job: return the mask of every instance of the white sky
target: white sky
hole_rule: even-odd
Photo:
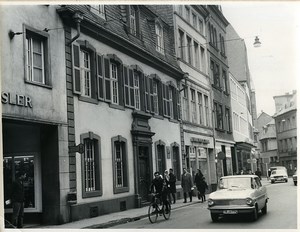
[[[296,42],[300,43],[299,29],[300,19],[300,2],[296,3],[290,2],[258,2],[234,3],[221,3],[224,15],[234,28],[241,38],[245,39],[247,48],[250,71],[256,93],[257,112],[258,116],[261,110],[271,115],[275,114],[275,104],[273,98],[276,95],[282,95],[297,88],[297,81],[299,78],[299,71],[300,61],[299,57],[300,47]],[[257,34],[262,44],[260,48],[253,48],[254,39]]]

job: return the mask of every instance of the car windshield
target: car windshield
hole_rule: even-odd
[[[280,174],[284,175],[286,172],[283,170],[276,170],[272,171],[271,175],[276,175]]]
[[[224,189],[241,188],[251,188],[251,178],[247,177],[243,178],[239,177],[241,178],[224,178],[220,180],[219,185],[219,189]]]

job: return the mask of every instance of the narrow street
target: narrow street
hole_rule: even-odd
[[[288,183],[267,184],[267,189],[269,197],[268,211],[267,215],[263,215],[259,214],[258,220],[254,222],[249,221],[247,217],[240,217],[221,219],[218,223],[213,223],[211,220],[209,211],[207,209],[207,203],[199,203],[186,207],[173,210],[171,216],[170,220],[166,221],[164,220],[163,216],[159,217],[156,223],[152,224],[149,221],[147,217],[137,221],[112,227],[112,229],[124,228],[131,228],[138,229],[142,228],[153,229],[165,229],[169,228],[184,229],[260,229],[297,229],[297,187],[293,185],[291,178]]]

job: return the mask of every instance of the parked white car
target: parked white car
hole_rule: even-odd
[[[281,181],[288,182],[288,176],[286,170],[282,169],[276,169],[278,170],[274,170],[271,172],[270,179],[272,184],[278,181]]]
[[[293,181],[295,186],[297,186],[297,172],[296,170],[293,176],[292,175]]]
[[[234,215],[245,214],[249,214],[254,222],[258,218],[258,213],[260,210],[263,214],[267,214],[267,206],[268,198],[267,194],[266,187],[262,185],[258,176],[254,175],[235,175],[231,176],[225,176],[220,179],[217,190],[209,195],[208,204],[208,209],[210,210],[212,222],[218,222],[219,216]]]

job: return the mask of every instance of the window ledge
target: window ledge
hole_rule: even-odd
[[[114,194],[124,193],[125,192],[129,192],[129,187],[122,187],[120,188],[114,188]]]
[[[49,85],[36,82],[32,82],[32,81],[25,80],[25,83],[34,85],[49,89],[52,89],[53,87]]]
[[[81,101],[89,103],[96,104],[97,105],[98,104],[98,100],[92,98],[81,96],[80,95],[78,99]]]
[[[216,131],[223,132],[224,134],[225,130],[223,129],[215,128]]]
[[[82,194],[82,198],[86,198],[95,197],[102,196],[102,191],[100,190],[95,190],[97,191],[89,192],[83,192]]]
[[[125,107],[123,106],[122,106],[115,104],[110,103],[109,106],[111,108],[112,108],[120,110],[125,111]]]
[[[154,114],[153,117],[159,119],[163,120],[165,118],[163,116]]]
[[[179,123],[177,120],[170,118],[169,121],[175,123]]]

